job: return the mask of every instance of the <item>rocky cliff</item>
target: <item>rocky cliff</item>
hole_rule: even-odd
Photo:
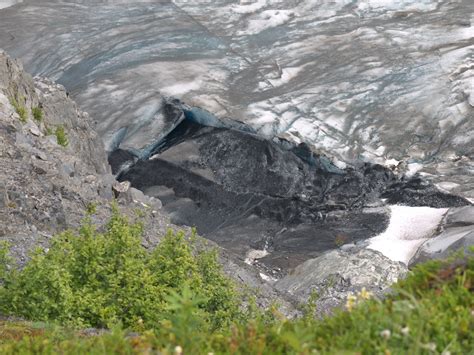
[[[63,88],[45,79],[39,78],[34,79],[23,71],[19,63],[11,59],[4,53],[0,53],[0,214],[2,222],[0,237],[9,241],[20,260],[24,260],[28,249],[35,245],[44,244],[52,234],[69,227],[74,227],[78,225],[88,204],[96,202],[103,206],[112,196],[112,186],[114,179],[110,174],[102,144],[94,130],[87,114],[80,111],[70,99]],[[55,132],[62,132],[64,141],[59,144]]]

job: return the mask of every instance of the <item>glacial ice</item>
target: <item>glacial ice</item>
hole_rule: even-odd
[[[339,163],[350,164],[360,159],[383,164],[391,160],[401,161],[397,170],[412,174],[416,170],[438,183],[458,184],[452,192],[474,198],[474,28],[474,1],[394,0],[215,1],[175,0],[168,2],[121,0],[59,2],[50,0],[30,0],[0,10],[0,46],[23,61],[27,69],[35,74],[46,75],[64,84],[74,98],[96,118],[99,132],[108,144],[121,127],[129,127],[122,143],[124,148],[140,149],[162,129],[160,101],[163,95],[175,96],[192,106],[201,107],[220,118],[231,118],[247,123],[261,134],[271,137],[279,136],[298,142],[306,142],[323,151]],[[13,3],[3,0],[0,4]]]

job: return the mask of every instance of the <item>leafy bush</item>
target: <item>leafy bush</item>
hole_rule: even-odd
[[[17,98],[13,98],[9,100],[11,104],[15,109],[15,110],[19,116],[21,122],[25,123],[27,121],[28,115],[26,107],[19,101],[24,101],[23,97],[19,100],[15,99]]]
[[[36,121],[41,122],[43,118],[43,112],[41,108],[39,107],[33,107],[32,110],[33,117]]]
[[[37,249],[23,270],[7,270],[5,252],[0,252],[0,275],[4,279],[0,292],[0,313],[21,316],[31,320],[54,321],[84,327],[109,327],[115,324],[134,329],[161,329],[166,321],[176,316],[177,307],[170,301],[170,297],[188,297],[188,293],[192,292],[193,306],[187,318],[198,316],[199,329],[213,330],[228,324],[239,315],[239,303],[232,283],[222,274],[214,252],[203,251],[199,252],[193,251],[183,232],[174,233],[169,231],[155,250],[150,253],[141,244],[142,230],[140,224],[131,224],[115,210],[103,233],[97,231],[89,220],[85,221],[78,234],[66,232],[53,238],[49,250]]]
[[[69,142],[64,128],[62,125],[56,127],[55,132],[56,137],[57,141],[58,144],[64,147],[68,146]]]

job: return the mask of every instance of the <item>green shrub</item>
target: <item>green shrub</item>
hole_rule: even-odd
[[[36,249],[30,260],[22,270],[10,270],[0,267],[0,277],[3,273],[3,285],[0,289],[0,313],[21,316],[31,320],[52,321],[86,327],[109,327],[115,324],[121,324],[127,328],[162,329],[164,321],[177,317],[176,304],[170,303],[170,297],[182,297],[187,300],[191,291],[194,307],[191,313],[199,315],[199,329],[216,329],[230,323],[239,316],[239,304],[233,285],[222,273],[214,252],[194,251],[182,232],[174,233],[170,231],[151,254],[141,245],[142,231],[140,224],[131,224],[115,210],[103,233],[97,231],[87,218],[78,233],[66,232],[54,237],[48,250]],[[5,251],[0,252],[0,260],[5,266]],[[187,307],[183,312],[190,312]],[[185,315],[186,320],[191,315]]]
[[[39,107],[33,107],[32,110],[33,117],[36,121],[41,122],[43,118],[43,112],[41,108]]]
[[[0,283],[3,282],[3,281],[8,274],[8,271],[11,266],[11,260],[8,255],[9,244],[5,242],[1,241],[3,242],[0,242]]]
[[[25,98],[20,98],[20,100],[18,100],[15,98],[11,98],[10,101],[11,105],[15,108],[15,110],[19,116],[21,122],[25,123],[27,121],[28,115],[26,107],[20,102],[25,100],[23,99]]]
[[[61,125],[56,127],[55,132],[56,137],[57,141],[58,144],[64,147],[67,147],[69,143],[64,127]]]

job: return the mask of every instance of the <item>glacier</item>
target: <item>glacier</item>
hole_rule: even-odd
[[[200,107],[220,118],[230,118],[244,122],[263,135],[284,137],[298,143],[305,142],[329,154],[336,163],[344,164],[359,160],[391,165],[403,172],[415,171],[438,184],[440,188],[474,199],[474,123],[474,5],[473,1],[384,0],[202,1],[175,0],[171,1],[80,0],[58,1],[45,0],[3,1],[4,7],[0,13],[0,46],[22,60],[29,71],[52,78],[65,85],[73,97],[97,119],[99,131],[110,148],[117,130],[128,127],[121,147],[138,149],[162,132],[161,96],[174,96],[192,106]]]
[[[0,47],[21,60],[28,72],[49,77],[64,85],[72,98],[96,120],[96,128],[108,148],[117,175],[131,176],[151,194],[160,197],[176,222],[201,224],[202,231],[213,234],[212,238],[243,255],[251,250],[261,250],[271,239],[280,254],[265,255],[269,265],[281,267],[290,253],[294,264],[334,246],[334,235],[324,234],[327,230],[339,233],[337,223],[344,225],[350,241],[373,237],[372,247],[383,252],[379,237],[389,239],[399,253],[392,258],[406,262],[415,249],[402,247],[402,243],[419,246],[426,236],[410,236],[410,244],[391,229],[411,210],[399,210],[396,204],[406,204],[414,208],[434,207],[421,220],[439,217],[438,209],[448,207],[450,201],[459,207],[467,200],[449,200],[447,193],[454,193],[474,202],[474,2],[470,0],[449,1],[437,0],[234,0],[196,1],[183,0],[0,0]],[[212,135],[220,132],[270,150],[282,161],[293,154],[284,164],[301,166],[294,156],[303,161],[308,181],[313,169],[322,171],[328,187],[349,178],[370,186],[370,174],[386,177],[394,186],[381,188],[392,212],[391,219],[380,201],[361,195],[374,189],[354,184],[354,201],[363,196],[360,208],[370,211],[365,218],[357,213],[341,223],[338,207],[325,207],[338,222],[329,227],[313,206],[298,173],[287,172],[286,181],[296,181],[295,196],[283,196],[284,203],[297,205],[304,223],[299,227],[283,225],[294,218],[277,216],[284,221],[271,222],[244,209],[252,200],[241,191],[236,192],[243,212],[230,224],[228,215],[209,219],[209,213],[218,211],[215,206],[201,206],[205,201],[190,200],[195,190],[182,197],[175,189],[161,185],[169,177],[156,178],[156,185],[142,181],[154,173],[140,170],[151,166],[165,169],[171,177],[182,168],[193,167],[184,175],[205,185],[214,182],[218,154],[212,157],[195,153],[201,143],[199,133]],[[268,199],[266,207],[276,205],[283,216],[289,212],[265,187],[257,201]],[[219,190],[224,199],[224,210],[231,216],[234,195]],[[241,247],[226,240],[226,233],[234,233],[246,243]],[[312,245],[304,256],[290,244]],[[309,239],[315,229],[323,235],[319,244]],[[205,156],[209,165],[198,167],[192,165]],[[359,227],[357,223],[373,224],[380,219],[378,228]],[[391,172],[408,179],[402,183],[392,177]],[[247,241],[251,233],[258,234],[259,240]],[[439,191],[422,183],[420,179],[435,185]],[[248,164],[249,169],[259,169],[259,165]],[[220,223],[228,223],[219,233]],[[261,151],[255,156],[267,159]],[[225,168],[231,171],[234,160]],[[189,162],[180,158],[187,153]],[[220,142],[224,150],[229,142]]]

